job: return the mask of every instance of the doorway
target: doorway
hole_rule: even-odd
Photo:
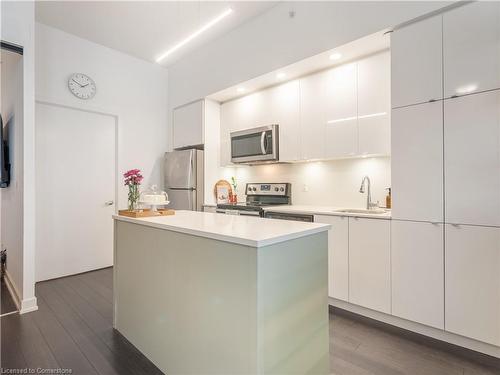
[[[0,159],[1,177],[0,204],[1,280],[0,284],[1,316],[17,312],[23,292],[23,234],[23,119],[24,111],[23,88],[23,47],[0,41],[0,81],[1,91],[0,110],[1,114]]]
[[[112,216],[115,212],[116,190],[116,117],[109,115],[73,108],[38,102],[36,106],[36,281],[51,279],[111,266],[113,262],[113,223]]]

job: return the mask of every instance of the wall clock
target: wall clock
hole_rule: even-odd
[[[96,91],[96,85],[94,81],[88,76],[84,74],[80,73],[75,73],[69,78],[68,83],[69,90],[77,97],[80,99],[91,99],[95,95]]]

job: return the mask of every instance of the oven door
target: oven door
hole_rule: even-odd
[[[231,133],[231,161],[234,163],[248,163],[271,162],[275,162],[279,161],[279,125],[272,125],[268,126],[244,130]]]

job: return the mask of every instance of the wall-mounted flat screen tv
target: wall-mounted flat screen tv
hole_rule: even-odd
[[[4,125],[3,120],[0,114],[0,159],[1,157],[0,164],[0,188],[5,188],[9,186],[10,182],[10,165],[8,139],[8,129],[4,129]]]

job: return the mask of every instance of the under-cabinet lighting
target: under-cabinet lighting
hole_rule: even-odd
[[[359,116],[356,116],[338,119],[332,120],[327,121],[327,124],[332,124],[340,122],[350,121],[352,120],[368,118],[375,117],[383,116],[387,114],[387,112],[379,112],[381,113],[376,113]]]
[[[161,55],[156,60],[157,64],[160,62],[172,53],[200,35],[231,14],[233,11],[230,7],[223,12],[219,15],[197,30],[186,38],[175,45]]]
[[[280,80],[285,78],[286,76],[287,75],[283,72],[279,72],[281,73],[277,73],[276,78]]]
[[[341,58],[342,56],[342,54],[341,54],[337,52],[338,53],[334,53],[329,56],[329,59],[332,60],[337,60]]]
[[[247,90],[243,87],[238,87],[236,91],[239,93],[242,93],[246,91]]]

